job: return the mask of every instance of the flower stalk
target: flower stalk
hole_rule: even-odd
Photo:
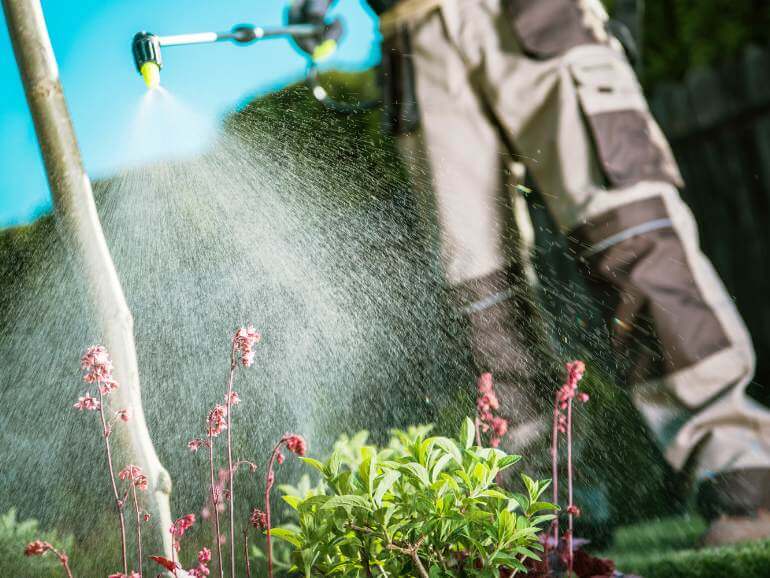
[[[115,478],[110,441],[111,429],[107,423],[105,418],[104,411],[103,395],[100,389],[99,394],[99,411],[103,429],[103,436],[105,443],[106,454],[110,480],[119,520],[121,543],[121,551],[124,574],[128,574],[127,550],[126,541],[126,530],[124,510],[124,502],[119,495]]]
[[[230,544],[230,578],[236,578],[235,569],[236,560],[235,555],[235,528],[234,505],[234,477],[232,453],[232,419],[233,387],[235,372],[237,365],[236,356],[236,341],[234,337],[232,344],[230,359],[230,365],[226,398],[227,406],[227,418],[228,422],[227,433],[228,486],[229,522]]]
[[[79,398],[73,407],[81,411],[98,411],[101,423],[110,480],[119,520],[123,573],[128,575],[128,564],[126,542],[126,529],[124,512],[125,500],[121,499],[116,482],[110,440],[112,429],[112,424],[107,422],[105,411],[105,405],[106,397],[119,387],[112,374],[113,370],[112,361],[105,347],[98,345],[87,348],[81,359],[81,368],[84,372],[83,381],[89,384],[95,384],[98,398],[94,398],[89,391]],[[128,412],[120,409],[116,414],[123,421],[128,421]]]
[[[28,557],[33,556],[42,556],[49,552],[53,554],[58,558],[59,562],[64,570],[67,578],[74,578],[68,563],[68,556],[64,552],[57,549],[52,545],[50,543],[39,540],[35,540],[27,545],[23,553]]]
[[[220,523],[218,506],[219,502],[218,493],[216,486],[214,470],[213,439],[210,433],[208,441],[210,473],[210,493],[214,515],[215,531],[215,537],[217,556],[217,567],[220,578],[223,578],[222,552],[221,543]]]
[[[588,394],[578,390],[578,385],[585,372],[585,364],[581,361],[573,361],[566,364],[567,374],[567,380],[556,393],[554,403],[552,439],[551,449],[552,465],[553,503],[558,503],[558,467],[559,455],[558,450],[559,434],[563,433],[566,437],[567,453],[567,482],[568,504],[566,509],[568,517],[568,527],[564,537],[566,544],[566,558],[568,570],[568,576],[572,578],[574,565],[574,545],[573,541],[574,527],[574,518],[580,515],[580,508],[574,503],[573,486],[574,471],[572,454],[573,446],[573,402],[575,398],[584,403],[589,400]],[[545,540],[545,559],[547,564],[550,547],[559,548],[559,522],[557,517],[552,522],[551,529],[552,535]]]
[[[265,502],[264,521],[266,532],[267,562],[268,568],[268,578],[273,578],[272,540],[271,539],[271,516],[270,493],[275,481],[274,465],[276,461],[280,464],[284,462],[284,457],[280,450],[285,445],[287,450],[301,457],[305,455],[307,450],[307,444],[304,438],[296,434],[285,434],[274,447],[267,464],[267,470],[265,482]]]

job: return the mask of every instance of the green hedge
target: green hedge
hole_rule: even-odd
[[[665,518],[654,522],[625,527],[616,532],[613,549],[601,555],[612,558],[623,572],[634,573],[649,578],[726,578],[730,577],[751,578],[767,578],[770,574],[770,540],[727,547],[697,549],[697,542],[707,527],[705,521],[698,517]]]

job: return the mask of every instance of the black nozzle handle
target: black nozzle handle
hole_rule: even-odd
[[[161,45],[160,38],[156,35],[144,31],[136,33],[132,42],[132,52],[137,71],[140,72],[143,65],[148,62],[153,62],[162,68]]]
[[[303,37],[312,37],[323,33],[324,29],[324,25],[304,24],[298,24],[273,27],[263,27],[246,24],[240,24],[233,27],[229,33],[223,33],[220,35],[221,39],[228,39],[240,44],[246,44],[263,39],[282,36]]]

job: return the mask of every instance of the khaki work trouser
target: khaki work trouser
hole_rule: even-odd
[[[399,25],[408,36],[407,58],[413,65],[420,129],[401,139],[415,170],[429,170],[439,220],[446,271],[451,284],[486,288],[469,307],[476,311],[498,306],[510,295],[496,282],[487,282],[509,266],[504,234],[510,220],[510,195],[504,191],[502,169],[511,163],[511,154],[528,166],[560,228],[567,234],[593,288],[601,294],[616,352],[630,360],[629,376],[636,405],[659,440],[671,465],[679,470],[694,456],[698,478],[742,468],[770,467],[770,413],[747,397],[744,391],[754,372],[755,358],[748,331],[708,259],[701,253],[694,218],[678,194],[680,174],[664,137],[649,112],[635,75],[621,51],[604,32],[603,16],[589,0],[444,0],[441,5]],[[427,161],[427,167],[416,167],[420,159]]]

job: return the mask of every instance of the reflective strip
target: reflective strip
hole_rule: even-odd
[[[465,306],[462,310],[465,314],[469,314],[482,311],[507,300],[514,296],[512,289],[507,289],[507,290],[496,293],[477,301],[471,303]]]
[[[584,259],[602,252],[611,247],[635,236],[647,233],[655,230],[672,227],[674,226],[670,218],[661,218],[644,223],[631,227],[609,237],[587,249],[581,253],[581,258]]]

